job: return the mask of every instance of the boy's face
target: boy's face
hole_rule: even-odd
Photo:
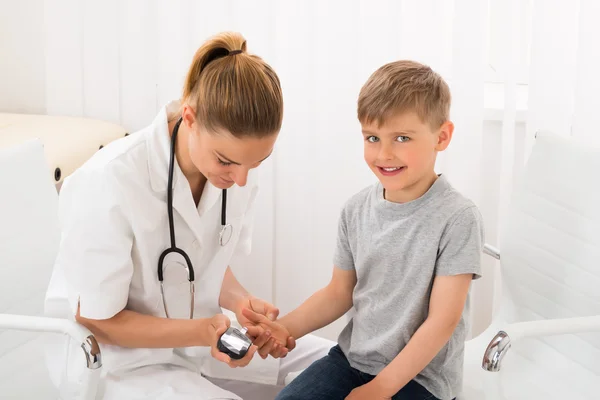
[[[415,112],[406,112],[389,117],[382,126],[378,127],[376,123],[361,125],[364,138],[364,159],[386,189],[386,198],[391,201],[406,202],[418,198],[428,190],[436,176],[434,169],[437,153],[444,150],[449,144],[453,130],[453,124],[448,121],[434,131],[430,124],[423,122]]]

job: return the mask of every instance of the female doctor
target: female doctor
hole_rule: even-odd
[[[246,52],[246,42],[240,34],[222,33],[203,44],[196,53],[187,75],[181,100],[164,107],[149,126],[100,150],[64,182],[60,196],[61,243],[46,298],[46,315],[74,318],[94,334],[101,345],[104,375],[99,388],[101,399],[237,399],[249,392],[262,390],[249,382],[280,384],[288,373],[300,370],[326,354],[332,343],[315,337],[279,344],[265,334],[257,338],[247,355],[242,360],[233,360],[216,348],[217,339],[232,323],[222,312],[222,308],[232,311],[241,325],[249,323],[240,311],[245,307],[274,319],[279,315],[276,307],[249,294],[236,279],[229,266],[240,264],[250,250],[252,210],[257,193],[257,184],[253,169],[271,155],[282,123],[283,101],[278,76],[262,59]],[[80,351],[66,341],[49,348],[50,370],[54,381],[63,391],[75,387],[82,366]],[[231,370],[221,366],[240,367],[248,365],[258,347],[263,358],[270,354],[278,364],[271,376],[265,360],[255,360],[260,367]],[[272,394],[258,393],[258,398],[266,399],[275,397],[276,387]]]

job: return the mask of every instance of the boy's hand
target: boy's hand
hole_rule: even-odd
[[[378,383],[374,380],[370,382],[353,390],[344,400],[391,400],[391,395],[390,397],[384,388],[377,384]]]
[[[248,330],[248,334],[255,338],[254,343],[258,348],[259,354],[264,360],[269,354],[275,358],[281,358],[286,356],[288,352],[294,349],[296,344],[294,338],[290,336],[289,331],[282,325],[276,322],[270,320],[263,315],[257,313],[249,309],[243,309],[242,313],[248,322],[245,326]]]
[[[228,317],[222,314],[217,314],[210,319],[207,328],[207,332],[211,345],[211,353],[212,357],[227,364],[232,368],[243,367],[249,364],[257,350],[256,346],[252,345],[246,355],[241,359],[237,360],[233,360],[226,354],[218,350],[217,343],[220,338],[230,326],[230,321]]]
[[[265,316],[271,321],[275,321],[279,314],[279,309],[273,305],[261,299],[251,296],[242,299],[238,304],[236,308],[236,317],[239,323],[243,327],[247,327],[255,325],[241,312],[245,309],[248,309],[258,314]],[[271,332],[263,330],[260,334],[253,331],[248,334],[253,337],[253,342],[257,347],[259,351],[259,355],[264,359],[270,354],[275,358],[281,358],[286,356],[288,351],[284,346],[276,344],[278,342],[271,338]]]

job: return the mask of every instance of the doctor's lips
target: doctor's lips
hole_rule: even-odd
[[[406,167],[405,166],[397,167],[392,166],[388,166],[380,167],[382,166],[377,166],[378,171],[383,175],[386,176],[393,176],[398,174],[406,169]]]

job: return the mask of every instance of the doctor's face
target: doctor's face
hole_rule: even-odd
[[[210,183],[216,187],[222,189],[230,188],[233,184],[245,187],[249,170],[257,167],[270,156],[277,138],[278,133],[258,138],[253,137],[237,138],[227,131],[209,132],[205,129],[194,124],[196,128],[189,138],[189,148],[191,160],[200,173],[205,176]]]

